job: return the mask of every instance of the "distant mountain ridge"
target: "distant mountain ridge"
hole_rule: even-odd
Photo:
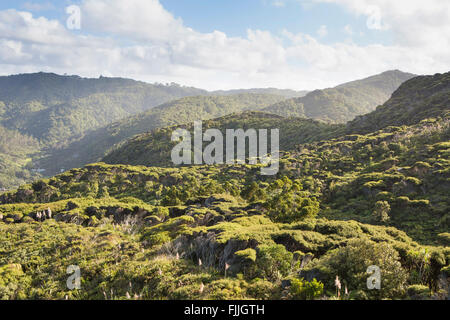
[[[80,140],[73,143],[67,147],[52,153],[40,161],[40,166],[45,168],[50,172],[58,172],[60,168],[69,168],[82,166],[99,160],[105,156],[109,150],[117,144],[125,141],[135,135],[145,133],[157,128],[161,128],[188,123],[198,120],[204,120],[221,117],[233,113],[254,110],[260,110],[271,104],[284,99],[283,97],[274,95],[241,93],[235,95],[203,96],[187,97],[169,102],[137,115],[126,118],[88,133]]]
[[[173,84],[150,84],[129,79],[100,77],[96,79],[82,78],[78,76],[64,76],[48,73],[26,74],[0,77],[0,125],[8,132],[17,132],[22,140],[27,143],[28,136],[36,142],[15,155],[15,160],[6,154],[0,159],[0,176],[16,178],[8,179],[0,178],[0,188],[12,186],[28,181],[38,172],[49,175],[97,161],[103,157],[117,145],[134,136],[154,129],[183,124],[202,119],[206,120],[247,111],[261,111],[278,115],[300,118],[309,117],[334,122],[343,122],[335,119],[345,119],[364,112],[367,108],[357,106],[370,99],[370,106],[386,98],[388,93],[396,87],[399,82],[412,76],[398,71],[393,71],[339,86],[335,89],[319,90],[302,97],[289,98],[304,95],[303,91],[286,90],[270,88],[262,89],[240,89],[209,92],[205,90]],[[312,112],[305,101],[317,99],[321,103],[316,103],[320,108]],[[343,101],[344,107],[335,104],[339,99]],[[355,108],[351,113],[348,108]],[[375,99],[371,98],[373,92]]]
[[[91,129],[99,127],[128,116],[144,111],[168,101],[191,95],[207,94],[204,90],[176,85],[148,84],[143,82],[120,78],[109,78],[101,77],[97,79],[83,78],[76,76],[62,76],[50,73],[38,73],[0,77],[0,102],[3,102],[3,113],[0,109],[0,123],[10,129],[16,129],[43,141],[47,144],[61,145]]]
[[[263,94],[269,94],[282,96],[287,99],[305,96],[309,91],[304,90],[300,91],[292,90],[288,89],[266,88],[254,88],[252,89],[242,89],[224,90],[212,91],[211,94],[214,95],[232,95],[244,93]]]
[[[423,119],[437,117],[450,113],[450,72],[442,74],[438,74],[431,76],[422,76],[416,77],[402,84],[399,89],[395,91],[390,100],[383,105],[378,107],[375,111],[369,114],[357,117],[356,119],[348,123],[348,131],[351,132],[365,133],[391,126],[411,125],[418,123]]]
[[[207,94],[205,90],[180,86],[176,84],[149,84],[129,79],[100,77],[96,79],[84,78],[77,76],[63,76],[51,73],[40,73],[0,76],[0,130],[3,134],[0,144],[0,188],[15,186],[28,181],[36,176],[36,172],[43,172],[43,168],[36,165],[36,161],[43,154],[47,154],[67,145],[84,136],[86,132],[90,131],[126,117],[144,111],[168,101],[192,95]]]
[[[344,142],[347,138],[346,135],[373,133],[390,126],[407,126],[417,124],[426,119],[435,117],[444,118],[450,118],[450,73],[441,75],[417,77],[406,82],[397,89],[386,103],[367,115],[361,116],[346,125],[331,125],[317,120],[291,117],[285,118],[265,112],[266,108],[262,109],[264,112],[249,112],[222,117],[205,122],[205,128],[210,127],[222,129],[229,128],[269,128],[280,128],[280,150],[290,151],[302,144],[326,139],[341,138]],[[170,151],[174,144],[170,141],[170,135],[178,126],[153,130],[148,133],[138,135],[113,149],[102,161],[111,164],[121,164],[153,166],[170,166]],[[381,77],[376,76],[365,80],[366,83],[372,81],[376,83],[381,81]],[[347,87],[359,86],[358,81],[343,85]],[[392,88],[393,84],[382,82],[381,85]],[[192,124],[180,126],[192,130]]]
[[[371,77],[343,84],[333,88],[312,91],[303,97],[290,99],[276,104],[265,109],[264,111],[286,116],[305,117],[339,123],[344,123],[353,119],[357,116],[369,113],[388,100],[393,92],[404,82],[416,76],[415,75],[396,70],[385,72]]]

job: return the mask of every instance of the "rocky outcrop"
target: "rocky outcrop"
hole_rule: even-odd
[[[225,264],[230,265],[226,273],[233,274],[241,272],[244,265],[242,260],[234,254],[237,252],[249,248],[256,248],[257,242],[253,240],[248,240],[250,241],[231,239],[225,243],[221,243],[217,241],[215,232],[209,232],[206,234],[198,234],[191,236],[183,236],[175,240],[173,247],[178,252],[183,252],[184,256],[195,261],[201,260],[203,265],[210,267],[214,267],[220,270],[225,270]]]

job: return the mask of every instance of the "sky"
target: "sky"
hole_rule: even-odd
[[[96,0],[61,1],[39,0],[23,1],[0,0],[0,75],[45,71],[87,77],[111,76],[131,78],[142,81],[164,83],[172,82],[212,90],[224,89],[273,87],[300,90],[310,90],[328,87],[395,69],[418,74],[432,74],[450,71],[450,0],[296,0]]]

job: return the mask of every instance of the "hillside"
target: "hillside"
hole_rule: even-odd
[[[388,100],[393,92],[404,82],[414,77],[415,75],[395,70],[397,71],[388,71],[381,74],[364,79],[343,84],[333,88],[312,91],[303,97],[291,99],[275,104],[263,110],[284,116],[292,116],[319,119],[332,122],[343,123],[354,119],[356,116],[365,114],[375,110],[375,108]]]
[[[450,250],[448,246],[449,206],[447,194],[449,173],[448,146],[440,141],[449,139],[448,120],[445,129],[430,123],[436,133],[424,135],[421,127],[361,136],[357,140],[351,137],[303,146],[301,151],[284,156],[279,176],[262,179],[255,166],[203,166],[180,168],[135,167],[131,166],[96,164],[22,187],[17,191],[0,196],[1,228],[0,262],[4,279],[2,298],[58,299],[68,295],[70,299],[114,299],[136,294],[139,299],[309,299],[335,295],[334,279],[337,273],[348,287],[351,299],[425,299],[445,297],[441,280],[449,276]],[[64,287],[65,266],[74,263],[82,265],[84,289],[75,295]],[[366,290],[364,273],[368,265],[381,264],[383,272],[382,291]],[[399,148],[391,150],[392,141],[415,135],[414,143],[400,139]],[[283,289],[284,280],[292,285],[288,290]],[[437,152],[447,157],[435,161]],[[224,277],[225,262],[231,266]],[[12,283],[19,284],[18,289],[10,289]],[[377,146],[369,151],[368,145]]]
[[[128,79],[101,77],[97,79],[82,78],[77,76],[62,76],[54,74],[42,73],[24,74],[0,77],[0,127],[7,133],[1,138],[5,139],[12,134],[15,138],[7,143],[17,146],[14,156],[0,150],[0,189],[13,187],[39,176],[38,172],[45,174],[45,169],[38,166],[37,161],[43,154],[47,154],[78,140],[87,132],[106,125],[112,122],[149,109],[167,101],[191,95],[206,94],[203,90],[176,85],[148,84]],[[25,147],[19,147],[23,140]]]
[[[144,111],[168,101],[190,95],[206,94],[206,91],[193,88],[182,87],[175,84],[169,85],[154,85],[127,79],[102,77],[97,79],[89,79],[76,76],[63,76],[45,73],[35,73],[0,77],[0,101],[3,106],[0,116],[0,121],[2,125],[10,129],[14,129],[42,141],[46,146],[60,146],[72,141],[80,136],[88,130],[94,129],[128,116]]]
[[[40,177],[39,173],[32,171],[32,159],[36,154],[40,147],[39,142],[30,136],[24,135],[15,130],[9,130],[0,125],[0,192],[4,188],[9,188],[27,183]]]
[[[279,116],[260,112],[243,112],[245,113],[234,114],[220,118],[206,121],[203,122],[203,130],[210,128],[219,129],[225,137],[225,129],[265,129],[278,128],[280,131],[280,150],[286,151],[294,149],[298,144],[317,141],[333,135],[335,131],[342,128],[342,126],[332,125],[309,119],[291,118],[287,119]],[[144,134],[138,135],[120,145],[111,151],[107,156],[102,159],[103,162],[113,164],[126,164],[152,166],[173,166],[170,157],[171,149],[177,144],[171,141],[172,132],[178,128],[184,128],[188,130],[193,134],[193,126],[191,122],[190,124],[165,128],[156,129]]]
[[[97,79],[88,79],[75,76],[60,76],[55,74],[41,73],[0,77],[0,125],[9,130],[16,131],[25,136],[29,136],[39,142],[40,147],[21,157],[16,157],[16,162],[13,166],[6,164],[13,162],[4,155],[0,161],[0,188],[9,188],[34,178],[38,172],[46,177],[71,168],[77,167],[100,160],[117,145],[134,136],[158,128],[187,123],[200,119],[211,119],[237,112],[250,111],[264,111],[282,116],[309,117],[327,120],[338,117],[342,110],[332,103],[335,97],[355,104],[354,108],[359,108],[367,95],[374,97],[373,103],[387,99],[385,93],[390,91],[405,77],[410,76],[399,72],[388,72],[381,75],[343,85],[331,90],[319,91],[331,97],[326,107],[315,108],[313,112],[297,99],[316,99],[317,94],[311,93],[303,98],[285,99],[304,96],[305,92],[301,91],[273,89],[243,89],[209,92],[194,88],[182,87],[176,84],[165,85],[159,84],[149,84],[128,79],[101,77]],[[12,179],[1,178],[10,175]],[[340,93],[335,95],[332,90]],[[366,109],[359,110],[364,113]]]
[[[392,98],[383,105],[378,107],[375,112],[358,117],[354,120],[348,123],[348,132],[369,132],[391,126],[409,125],[419,123],[422,119],[438,117],[443,114],[450,112],[450,73],[432,75],[430,76],[423,76],[414,78],[404,83],[392,96]]]
[[[202,96],[188,97],[166,103],[150,110],[87,133],[86,136],[65,148],[51,152],[39,161],[39,166],[46,169],[49,174],[59,173],[62,168],[67,169],[77,167],[100,160],[117,144],[125,141],[135,135],[150,131],[156,128],[160,128],[192,122],[201,119],[210,119],[237,112],[249,110],[259,110],[277,101],[281,101],[284,97],[262,94],[238,94],[236,95],[210,96]]]
[[[447,299],[450,286],[450,183],[450,118],[446,109],[439,106],[440,99],[425,99],[434,103],[421,105],[419,115],[393,126],[389,123],[377,123],[382,129],[364,133],[345,133],[346,127],[341,125],[332,126],[312,120],[288,119],[262,113],[231,115],[205,122],[211,126],[240,126],[244,124],[264,127],[278,125],[289,133],[281,140],[288,150],[282,153],[279,173],[274,176],[259,175],[260,165],[205,165],[170,168],[98,163],[70,170],[54,177],[37,181],[0,195],[0,298],[9,299],[138,299]],[[135,138],[111,154],[126,162],[144,162],[147,157],[165,156],[169,128],[156,130]],[[69,291],[65,285],[67,264],[81,267],[83,290]],[[381,290],[367,289],[367,267],[377,265],[381,273]],[[433,76],[418,80],[426,89],[419,95],[425,97],[441,92]],[[395,98],[400,90],[392,98],[397,108],[408,108],[409,100]],[[339,294],[335,285],[337,275],[343,286]],[[318,142],[317,131],[324,135]]]

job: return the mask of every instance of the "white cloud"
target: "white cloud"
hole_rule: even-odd
[[[188,36],[191,32],[190,28],[185,28],[181,20],[174,18],[172,14],[165,10],[158,0],[84,0],[81,7],[82,11],[82,15],[83,27],[97,32],[107,32],[140,40],[159,41],[163,41],[169,39],[176,40],[173,38],[182,39]]]
[[[123,76],[153,82],[174,82],[210,89],[245,87],[273,87],[303,89],[312,89],[329,86],[392,69],[400,69],[411,72],[426,74],[448,71],[450,66],[450,32],[448,10],[449,5],[436,6],[422,11],[409,7],[403,11],[396,1],[376,1],[380,8],[382,29],[387,27],[398,39],[392,46],[378,45],[361,46],[352,42],[325,44],[318,40],[328,32],[326,26],[322,26],[318,31],[319,38],[300,33],[295,34],[285,31],[277,35],[261,30],[248,30],[246,37],[230,37],[222,32],[200,33],[184,25],[183,21],[173,16],[156,0],[84,0],[81,5],[83,33],[69,31],[64,27],[65,23],[34,16],[30,13],[13,10],[0,11],[0,69],[3,74],[23,72],[48,71],[86,76]],[[375,1],[367,0],[313,0],[324,2],[337,2],[358,15],[368,16],[367,6],[374,5]],[[414,6],[417,1],[408,1],[408,6]],[[418,31],[416,24],[420,25],[425,31]],[[346,28],[349,34],[352,29]]]
[[[328,34],[328,30],[326,25],[322,25],[317,31],[318,36],[322,38],[323,37],[327,36]]]
[[[450,48],[450,1],[434,0],[427,0],[425,4],[423,0],[315,0],[312,1],[319,2],[337,3],[345,7],[357,15],[362,15],[368,17],[368,24],[373,26],[374,29],[389,30],[395,34],[397,44],[404,46],[412,46],[419,47],[436,45],[442,47]],[[376,22],[378,14],[380,20]]]
[[[56,9],[54,5],[52,3],[48,2],[43,3],[25,2],[22,6],[22,7],[24,10],[33,11],[47,11]]]

